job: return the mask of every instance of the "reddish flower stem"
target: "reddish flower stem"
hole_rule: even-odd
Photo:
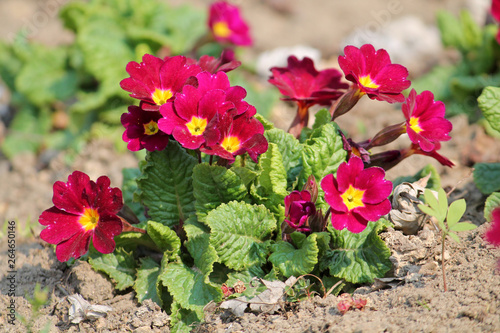
[[[443,232],[442,243],[442,254],[441,258],[442,268],[443,281],[444,289],[445,293],[447,291],[447,287],[446,280],[444,255],[445,253],[445,245],[446,233]]]

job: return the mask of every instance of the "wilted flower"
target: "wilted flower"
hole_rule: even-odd
[[[303,127],[307,126],[309,108],[314,105],[322,105],[329,106],[343,94],[342,89],[348,88],[348,84],[341,82],[342,75],[337,69],[329,69],[317,71],[311,58],[306,57],[300,61],[293,55],[288,58],[288,67],[275,67],[271,68],[272,75],[268,81],[272,84],[276,86],[285,97],[281,100],[294,101],[298,107],[297,115],[292,123],[289,131],[297,137],[300,133]]]
[[[392,64],[388,53],[383,49],[375,50],[372,44],[366,44],[359,48],[352,46],[346,46],[344,49],[344,56],[339,56],[338,60],[339,64],[345,75],[346,79],[356,84],[357,92],[360,96],[366,94],[369,98],[384,101],[391,103],[400,102],[404,102],[404,97],[401,92],[409,87],[411,83],[407,78],[408,74],[408,70],[403,66],[398,64]]]
[[[411,141],[419,145],[423,151],[430,152],[435,148],[435,143],[441,141],[447,141],[451,139],[448,133],[452,130],[452,125],[450,121],[444,118],[446,112],[444,103],[440,101],[434,101],[434,95],[429,91],[424,91],[418,96],[413,88],[407,99],[402,105],[402,110],[406,120],[406,131]]]
[[[242,99],[247,95],[245,89],[239,86],[231,87],[227,76],[223,71],[212,75],[208,72],[203,72],[196,75],[197,86],[185,85],[181,93],[178,93],[176,99],[163,105],[160,109],[163,118],[159,120],[159,128],[166,133],[171,135],[184,147],[190,149],[197,149],[203,144],[211,146],[217,143],[220,137],[220,132],[218,128],[213,126],[212,121],[218,121],[214,118],[216,114],[222,115],[226,113],[232,109],[236,115],[245,113],[248,118],[255,114],[255,109]]]
[[[178,56],[168,57],[164,60],[145,53],[140,64],[134,61],[128,63],[126,69],[130,76],[120,82],[121,88],[131,93],[131,97],[139,99],[143,102],[142,109],[150,111],[157,111],[159,107],[175,96],[176,93],[181,90],[188,78],[201,72],[201,68],[195,64],[189,64],[186,57],[182,56]]]
[[[315,215],[316,211],[315,205],[312,201],[311,193],[306,190],[304,191],[294,191],[284,198],[285,206],[285,220],[288,225],[293,229],[297,231],[306,232],[311,231],[308,222],[309,218]]]
[[[90,180],[89,176],[79,171],[74,171],[68,178],[68,183],[58,181],[53,185],[53,202],[54,206],[44,211],[39,218],[39,223],[47,227],[40,234],[41,239],[52,244],[56,244],[56,255],[59,261],[67,261],[71,257],[78,258],[87,253],[91,237],[95,249],[102,253],[112,253],[115,247],[114,237],[122,232],[122,221],[117,215],[123,205],[121,189],[111,188],[109,178],[105,176],[99,177],[96,182]]]
[[[252,45],[252,40],[249,32],[249,28],[247,24],[243,19],[240,14],[239,8],[224,1],[217,1],[210,6],[208,25],[216,41],[221,42],[226,42],[240,46],[248,46]]]
[[[345,228],[354,233],[359,233],[365,229],[368,221],[376,221],[383,215],[389,213],[391,206],[390,202],[388,198],[392,190],[392,183],[384,179],[385,173],[383,169],[376,167],[372,167],[365,169],[362,160],[356,156],[352,156],[347,163],[345,162],[340,165],[337,172],[337,179],[331,174],[324,177],[320,184],[325,194],[325,200],[330,206],[332,226],[337,230],[341,230]]]
[[[158,120],[163,116],[157,111],[145,111],[137,106],[128,106],[128,112],[121,115],[121,123],[126,129],[122,137],[124,141],[128,143],[127,148],[132,151],[137,151],[144,148],[149,151],[162,150],[167,146],[170,137],[158,128]]]

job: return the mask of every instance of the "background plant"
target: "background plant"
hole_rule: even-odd
[[[460,199],[452,202],[448,208],[448,202],[447,195],[441,187],[437,192],[437,199],[431,190],[425,188],[424,195],[426,205],[419,204],[418,206],[421,211],[428,215],[435,217],[438,223],[438,226],[441,231],[441,242],[442,246],[441,251],[441,261],[444,291],[447,291],[445,268],[445,245],[446,237],[449,236],[453,240],[458,243],[461,241],[456,232],[472,230],[478,227],[470,222],[459,222],[466,209],[466,204],[464,199]]]

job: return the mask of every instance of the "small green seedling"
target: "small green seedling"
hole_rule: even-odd
[[[30,318],[25,317],[19,314],[16,314],[17,319],[25,326],[27,332],[33,332],[33,326],[36,320],[41,314],[40,309],[48,303],[48,287],[41,289],[40,283],[36,283],[32,298],[27,295],[26,294],[26,298],[31,305],[31,314]],[[51,323],[52,322],[48,321],[45,326],[40,332],[46,333],[50,331]]]
[[[449,237],[458,243],[461,241],[455,232],[471,230],[475,229],[477,226],[471,223],[459,221],[465,212],[466,208],[466,204],[464,199],[457,200],[451,203],[448,208],[448,202],[447,195],[441,187],[438,191],[438,198],[436,199],[432,192],[428,189],[425,189],[424,195],[425,201],[427,205],[418,205],[419,209],[424,213],[428,215],[433,216],[437,219],[442,236],[442,246],[441,257],[444,291],[447,291],[444,258],[446,236],[451,236]]]

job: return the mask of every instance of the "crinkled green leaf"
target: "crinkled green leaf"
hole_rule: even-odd
[[[217,253],[214,247],[210,243],[210,234],[207,226],[197,221],[195,216],[193,216],[184,223],[184,229],[186,232],[188,239],[186,246],[194,261],[195,266],[204,274],[206,278],[205,282],[208,282],[208,278],[213,269],[213,265],[218,259]]]
[[[320,259],[320,270],[328,269],[332,276],[344,279],[348,282],[355,283],[367,283],[372,282],[374,278],[378,278],[383,277],[392,266],[391,262],[389,258],[391,254],[390,250],[378,234],[390,224],[385,220],[381,218],[378,222],[369,222],[365,230],[359,234],[352,233],[346,229],[340,231],[336,230],[329,226],[328,229],[332,237],[332,250],[327,251],[324,256]]]
[[[302,153],[303,169],[299,176],[298,188],[301,189],[310,175],[313,175],[319,184],[327,174],[335,174],[340,164],[345,161],[347,154],[343,147],[343,143],[336,124],[331,122],[316,129],[312,132],[311,137],[307,140]],[[328,208],[323,199],[323,193],[320,187],[317,206],[326,210]]]
[[[280,271],[285,277],[298,276],[311,273],[318,261],[318,256],[319,250],[317,244],[317,236],[314,232],[306,238],[298,248],[296,248],[290,243],[282,241],[278,241],[277,243],[273,244],[271,248],[273,253],[270,255],[269,259]]]
[[[490,222],[492,218],[491,215],[492,212],[495,208],[500,207],[500,192],[494,192],[486,199],[484,211],[484,216],[487,221]]]
[[[426,177],[430,173],[431,175],[426,186],[426,188],[437,191],[441,186],[441,180],[438,172],[432,164],[428,164],[412,176],[405,176],[396,178],[393,182],[394,189],[398,185],[404,182],[412,183],[417,181],[420,179]]]
[[[192,171],[197,162],[195,158],[187,153],[175,141],[170,141],[165,150],[161,151],[149,152],[146,158],[146,164],[141,166],[142,176],[137,180],[139,190],[138,195],[139,199],[148,209],[148,214],[153,220],[168,226],[173,226],[187,219],[190,215],[195,213],[194,200],[192,182]]]
[[[161,288],[159,277],[160,271],[160,265],[153,260],[153,259],[149,257],[145,257],[140,259],[141,263],[139,268],[137,270],[137,278],[134,284],[134,289],[136,292],[136,297],[139,303],[142,303],[145,299],[150,299],[155,302],[162,307],[163,302],[160,296],[161,292],[160,288]]]
[[[256,172],[245,167],[241,167],[237,166],[239,167],[232,167],[231,170],[240,178],[243,183],[248,189],[250,188],[250,184],[257,178],[258,174],[258,172]]]
[[[211,165],[207,163],[195,165],[193,172],[193,194],[196,200],[195,205],[197,217],[200,221],[204,221],[207,213],[216,208],[222,203],[227,203],[231,201],[246,201],[248,194],[247,189],[240,178],[231,170],[221,166]]]
[[[466,45],[467,49],[475,49],[479,47],[482,41],[482,34],[481,29],[472,16],[470,12],[466,10],[462,10],[460,14],[460,22],[462,26],[463,36],[464,41]]]
[[[328,109],[324,108],[320,110],[315,114],[315,121],[312,127],[313,130],[317,129],[326,124],[331,122],[331,115]]]
[[[489,194],[500,190],[500,163],[476,163],[474,166],[474,170],[473,175],[475,184],[483,194]]]
[[[165,253],[163,255],[176,256],[180,254],[181,242],[175,231],[164,225],[160,223],[152,221],[148,221],[147,226],[147,233],[152,239],[161,251]]]
[[[273,123],[265,118],[265,117],[258,113],[254,116],[257,120],[263,124],[265,131],[270,130],[275,128]]]
[[[238,270],[243,270],[255,265],[259,266],[266,262],[269,251],[269,239],[272,233],[276,228],[276,221],[271,213],[264,206],[251,205],[241,202],[231,202],[227,204],[223,204],[208,214],[206,218],[205,223],[211,228],[210,243],[216,250],[221,262],[231,269]]]
[[[491,127],[497,131],[500,131],[500,87],[495,87],[491,86],[485,88],[482,92],[478,99],[479,106],[484,116],[491,126]]]
[[[287,188],[291,189],[293,184],[296,180],[302,169],[302,161],[301,161],[303,146],[294,136],[280,129],[272,129],[266,131],[264,134],[269,143],[273,143],[276,144],[282,156],[283,165],[287,175]]]
[[[218,302],[222,300],[222,290],[218,287],[206,282],[205,275],[196,268],[192,269],[181,263],[169,263],[166,265],[162,266],[162,271],[160,275],[160,278],[164,286],[166,286],[173,297],[175,302],[179,303],[183,308],[195,311],[199,311],[203,309],[203,307],[211,301]]]
[[[204,316],[203,309],[198,309],[195,311],[183,308],[181,305],[174,301],[171,307],[170,323],[171,327],[170,332],[175,333],[186,333],[190,332],[195,326],[203,320]]]
[[[455,230],[451,227],[457,224],[465,212],[466,208],[466,203],[464,199],[460,199],[455,201],[451,203],[448,209],[447,222],[449,228],[453,230]]]
[[[106,273],[114,281],[116,290],[124,290],[134,285],[136,270],[136,262],[132,253],[133,252],[128,253],[122,248],[117,247],[114,252],[107,254],[100,253],[91,246],[89,253],[89,262],[93,269],[99,271]]]
[[[289,194],[286,189],[287,185],[286,172],[283,165],[283,158],[277,145],[273,143],[270,143],[267,151],[260,156],[258,166],[259,175],[251,187],[250,193],[257,204],[262,204],[270,210],[275,216],[276,220],[281,221],[284,217],[284,197]]]

